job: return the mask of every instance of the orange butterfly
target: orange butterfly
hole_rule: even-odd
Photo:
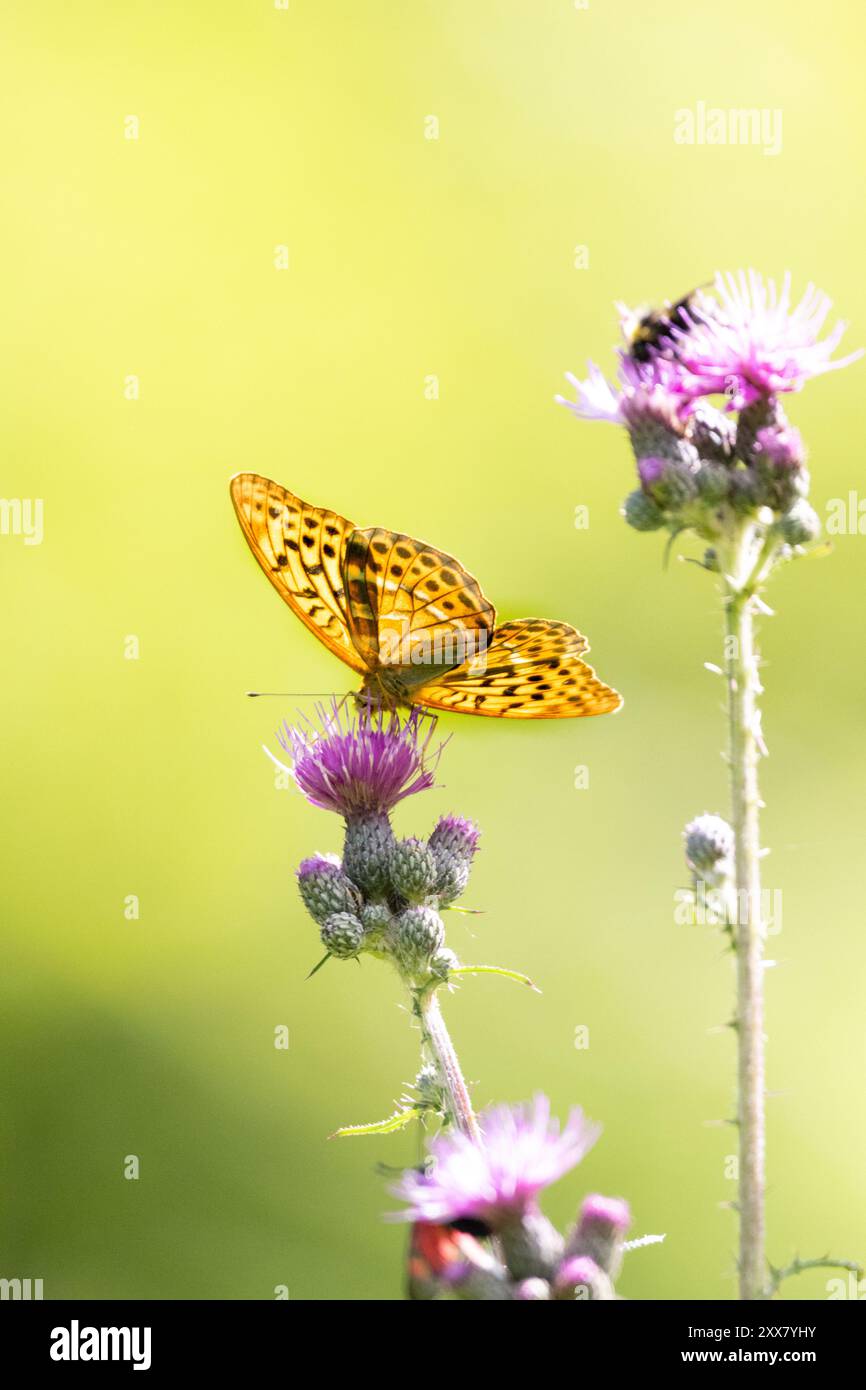
[[[495,611],[472,576],[452,557],[423,542],[380,528],[360,529],[335,512],[311,506],[275,482],[250,472],[233,477],[230,488],[235,511],[249,546],[271,583],[296,615],[333,652],[363,677],[362,694],[382,706],[416,705],[478,715],[526,719],[592,716],[614,711],[623,703],[620,694],[597,679],[592,668],[579,658],[589,649],[586,639],[567,623],[531,618],[495,626]]]

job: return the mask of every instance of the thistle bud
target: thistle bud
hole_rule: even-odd
[[[518,1301],[549,1301],[551,1297],[550,1287],[546,1280],[539,1278],[529,1278],[519,1282],[514,1289],[513,1298]]]
[[[754,450],[756,468],[766,481],[769,491],[771,503],[775,509],[785,511],[800,497],[805,497],[808,493],[810,482],[809,473],[805,465],[805,448],[799,432],[793,427],[786,424],[779,427],[765,427],[757,432]]]
[[[628,495],[622,507],[622,514],[627,524],[639,532],[649,532],[657,530],[664,526],[665,522],[663,513],[657,505],[642,489],[638,488]]]
[[[434,855],[429,846],[419,839],[411,838],[394,843],[389,858],[389,877],[391,886],[395,893],[411,903],[422,903],[434,893],[438,876],[438,866]]]
[[[385,903],[370,903],[364,905],[360,913],[360,918],[364,932],[364,947],[374,951],[387,951],[387,939],[394,920],[391,911]]]
[[[801,435],[796,428],[788,424],[762,428],[757,432],[754,452],[758,458],[776,471],[801,468],[805,461],[806,452]]]
[[[621,1262],[624,1236],[631,1222],[631,1215],[627,1203],[620,1199],[608,1198],[596,1194],[586,1197],[582,1205],[577,1227],[569,1239],[568,1250],[570,1255],[587,1256],[610,1278],[616,1278]]]
[[[452,970],[459,965],[458,957],[451,949],[442,947],[433,957],[430,962],[430,970],[432,974],[443,981],[447,980]]]
[[[316,855],[303,861],[297,871],[300,893],[305,906],[313,919],[321,925],[330,917],[339,913],[356,913],[362,900],[354,885],[345,874],[339,861],[335,856]]]
[[[441,817],[429,838],[428,845],[437,867],[437,874],[435,890],[443,905],[447,905],[461,895],[468,882],[472,860],[477,850],[480,833],[477,827],[470,821],[455,815]]]
[[[395,841],[390,823],[384,812],[351,818],[346,825],[343,861],[343,870],[364,895],[371,898],[384,897],[388,887],[388,870],[390,854]]]
[[[421,1102],[428,1108],[441,1111],[446,1107],[445,1093],[437,1067],[428,1065],[422,1067],[417,1074],[413,1084]]]
[[[736,450],[739,457],[746,463],[752,462],[759,432],[766,429],[783,427],[786,423],[786,418],[781,405],[776,398],[765,396],[745,407],[739,413],[736,438]]]
[[[588,1255],[569,1256],[560,1266],[555,1275],[554,1288],[554,1296],[555,1300],[590,1301],[612,1301],[615,1296],[610,1278]]]
[[[661,508],[667,511],[676,511],[693,499],[697,493],[695,470],[689,462],[668,460],[658,456],[647,456],[638,461],[638,473],[643,491]]]
[[[686,857],[689,865],[697,874],[717,874],[722,867],[731,864],[734,852],[734,833],[731,827],[722,817],[711,814],[704,814],[697,817],[685,827],[684,836]]]
[[[820,535],[821,527],[820,519],[814,509],[803,497],[795,502],[781,519],[780,530],[783,539],[791,546],[805,545],[815,540]]]
[[[357,955],[363,943],[364,931],[361,921],[355,916],[349,913],[341,912],[329,917],[321,929],[321,939],[323,944],[332,955],[342,958],[347,958]]]
[[[725,463],[733,457],[736,439],[736,428],[729,416],[701,399],[694,407],[690,420],[690,438],[702,457],[720,463]]]
[[[734,475],[730,469],[722,463],[714,462],[706,462],[701,467],[696,476],[697,491],[701,499],[710,506],[718,506],[727,499],[731,489],[731,480]]]
[[[396,924],[396,942],[399,955],[406,969],[414,975],[428,969],[430,960],[442,947],[444,940],[444,927],[441,917],[431,907],[413,906],[406,909],[398,918]]]
[[[731,472],[729,486],[731,503],[736,513],[743,516],[752,515],[769,500],[766,482],[750,468],[737,468]]]
[[[684,426],[673,403],[666,397],[657,393],[638,390],[622,399],[620,407],[628,429],[633,450],[636,458],[653,455],[672,460],[687,460],[694,455],[694,447],[684,438]]]

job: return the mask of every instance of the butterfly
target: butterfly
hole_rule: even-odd
[[[457,1286],[469,1287],[473,1281],[484,1280],[488,1294],[497,1289],[501,1298],[505,1297],[505,1273],[482,1242],[490,1233],[483,1223],[470,1219],[444,1224],[415,1223],[412,1228],[407,1256],[407,1290],[410,1300],[427,1301],[451,1294]]]
[[[617,692],[600,681],[581,657],[589,649],[586,639],[569,624],[534,618],[496,624],[496,612],[475,579],[453,557],[424,542],[383,528],[359,528],[338,513],[308,504],[277,483],[254,473],[239,473],[230,482],[231,497],[241,528],[257,561],[283,600],[324,645],[362,677],[361,698],[388,709],[409,705],[486,716],[524,719],[593,716],[617,710],[623,701]]]

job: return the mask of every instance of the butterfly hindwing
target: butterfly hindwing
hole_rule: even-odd
[[[568,624],[533,618],[506,623],[495,630],[484,661],[468,662],[413,691],[413,702],[433,708],[485,716],[528,719],[593,716],[618,710],[623,698],[597,678],[593,669],[580,658],[589,649],[585,638]]]
[[[476,581],[455,558],[409,536],[380,528],[353,531],[345,550],[344,583],[348,598],[348,623],[355,645],[371,670],[378,666],[437,667],[446,670],[460,664],[486,646],[495,622],[495,611]]]
[[[351,522],[334,512],[311,506],[281,486],[255,473],[240,473],[231,480],[231,494],[237,517],[254,556],[276,590],[297,616],[336,655],[359,673],[368,670],[350,632],[343,576],[346,543],[354,528]]]

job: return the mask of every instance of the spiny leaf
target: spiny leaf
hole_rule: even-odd
[[[468,974],[489,974],[498,975],[513,980],[526,986],[540,994],[541,992],[531,979],[522,973],[501,967],[489,965],[466,965],[453,967],[450,971],[449,975]]]
[[[352,1137],[356,1136],[393,1133],[403,1128],[422,1114],[422,1107],[411,1107],[404,1109],[398,1110],[384,1120],[364,1125],[346,1126],[337,1130],[330,1138]]]

